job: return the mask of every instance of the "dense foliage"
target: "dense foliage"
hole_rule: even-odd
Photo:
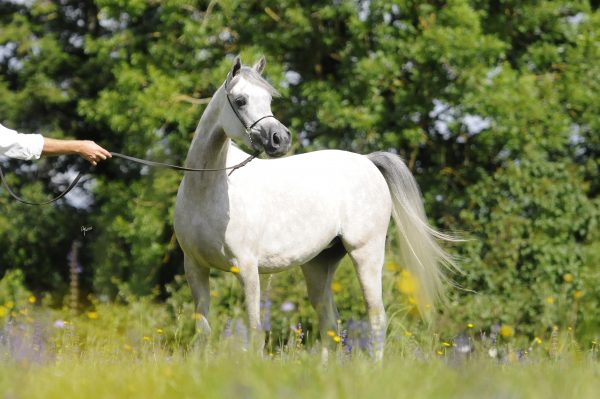
[[[273,103],[274,113],[294,131],[295,153],[331,147],[366,153],[380,148],[402,154],[419,181],[431,222],[444,230],[462,231],[470,240],[450,250],[459,255],[465,274],[453,277],[463,289],[451,290],[451,304],[442,310],[444,318],[462,324],[472,320],[486,327],[497,323],[515,326],[531,337],[556,325],[572,325],[585,334],[597,334],[600,273],[600,182],[598,175],[600,152],[600,14],[597,1],[432,0],[306,1],[80,0],[0,2],[0,121],[11,128],[54,136],[94,139],[112,151],[182,164],[196,124],[208,99],[224,78],[234,55],[240,53],[247,64],[263,53],[268,60],[267,75],[284,96]],[[182,272],[182,257],[173,235],[172,212],[180,175],[113,160],[100,164],[78,194],[54,207],[31,208],[15,204],[2,192],[0,199],[0,273],[15,268],[23,270],[28,287],[36,292],[52,292],[59,303],[69,286],[67,254],[73,240],[81,240],[82,289],[100,298],[113,299],[124,290],[135,295],[186,295],[169,283]],[[11,182],[27,197],[38,198],[63,186],[75,169],[86,168],[82,160],[64,157],[27,164],[5,160],[11,171]],[[410,310],[410,278],[395,263],[392,246],[386,277],[386,303]],[[357,288],[349,266],[343,266],[334,286],[344,318],[357,317]],[[272,297],[308,308],[298,272],[274,277]],[[227,280],[215,273],[215,297],[230,290]],[[225,309],[229,300],[216,300],[217,305]],[[80,226],[93,227],[83,237]]]

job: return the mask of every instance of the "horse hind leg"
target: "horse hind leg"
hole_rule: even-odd
[[[207,318],[209,310],[210,304],[209,268],[198,265],[191,257],[185,255],[184,260],[184,266],[186,278],[190,287],[195,304],[195,311],[194,318],[196,321],[196,332],[203,342],[207,340],[211,333],[211,329]]]
[[[312,260],[301,266],[306,282],[309,299],[318,316],[320,333],[322,344],[322,360],[323,364],[327,364],[329,351],[335,348],[336,342],[329,335],[331,330],[337,334],[339,315],[334,300],[331,285],[334,273],[340,261],[346,253],[344,247],[339,243],[324,251]]]
[[[360,246],[350,249],[348,252],[355,267],[365,301],[371,330],[371,341],[374,355],[376,360],[381,360],[383,356],[385,340],[386,322],[385,310],[383,305],[382,292],[382,274],[385,252],[385,234],[368,241]]]

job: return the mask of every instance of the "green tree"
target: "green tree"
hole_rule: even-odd
[[[598,179],[599,152],[600,13],[596,1],[433,0],[359,1],[193,1],[60,0],[60,2],[0,3],[0,104],[3,122],[20,129],[97,140],[113,151],[182,164],[196,124],[210,96],[224,79],[233,56],[239,53],[248,64],[264,53],[268,59],[267,75],[284,96],[273,104],[276,116],[290,126],[295,135],[295,153],[324,148],[342,148],[364,153],[380,149],[402,154],[419,181],[432,223],[444,229],[465,231],[472,240],[452,250],[463,256],[465,275],[455,277],[461,285],[478,293],[456,290],[445,316],[461,323],[476,316],[488,323],[507,322],[531,334],[558,323],[582,323],[591,328],[599,321],[592,311],[600,298],[596,266],[600,258]],[[123,285],[136,294],[147,294],[181,272],[181,255],[173,241],[171,214],[180,175],[114,160],[99,165],[85,189],[93,198],[92,204],[75,212],[69,201],[36,213],[3,200],[4,217],[0,219],[1,244],[2,268],[22,266],[32,287],[46,288],[64,286],[65,256],[82,223],[95,228],[84,240],[85,275],[95,292],[115,295]],[[42,186],[32,180],[52,169],[64,172],[83,166],[80,160],[57,158],[32,168],[11,162],[13,184],[31,196],[43,196]],[[28,259],[18,253],[28,247],[53,256]],[[55,180],[42,182],[48,193],[60,187]],[[300,276],[287,277],[284,284],[295,285]],[[57,278],[45,279],[52,269]]]

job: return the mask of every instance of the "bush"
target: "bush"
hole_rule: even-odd
[[[458,279],[462,287],[477,292],[454,291],[454,305],[448,313],[455,319],[466,321],[478,320],[484,324],[507,323],[532,336],[558,325],[575,327],[583,316],[582,308],[597,307],[599,298],[593,275],[586,273],[590,268],[582,250],[586,242],[591,242],[597,225],[597,205],[586,196],[585,188],[574,165],[564,162],[553,162],[542,157],[513,161],[492,175],[482,177],[481,182],[469,188],[467,206],[461,213],[462,221],[473,234],[473,239],[462,247],[465,275]],[[597,326],[600,321],[599,314],[586,315],[586,319],[594,318]]]

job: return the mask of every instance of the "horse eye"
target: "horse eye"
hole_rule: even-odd
[[[235,99],[235,102],[238,107],[242,107],[242,106],[246,105],[246,99],[242,97]]]

